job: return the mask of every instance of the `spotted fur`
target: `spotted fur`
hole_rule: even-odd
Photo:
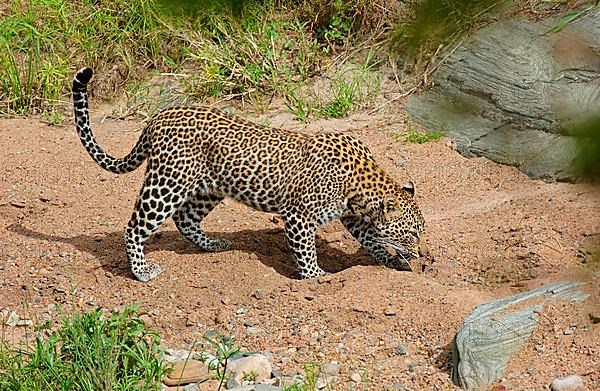
[[[162,271],[160,267],[145,260],[143,250],[145,241],[171,216],[181,234],[205,251],[225,251],[232,246],[228,240],[208,237],[199,226],[204,217],[226,196],[262,211],[277,213],[283,217],[286,238],[302,278],[316,277],[326,273],[317,264],[315,241],[316,227],[338,217],[375,261],[397,269],[410,270],[408,259],[416,256],[425,221],[414,200],[414,184],[400,186],[376,164],[371,153],[364,144],[346,134],[324,133],[310,135],[262,126],[227,114],[214,108],[200,107],[177,107],[161,111],[149,121],[131,152],[121,160],[106,153],[94,138],[89,121],[87,94],[87,84],[92,76],[91,68],[83,68],[75,75],[72,87],[76,128],[82,143],[92,158],[104,169],[114,173],[126,173],[135,170],[147,159],[145,180],[124,234],[127,255],[133,276],[142,281],[150,281]],[[390,253],[389,248],[395,249],[396,255]]]

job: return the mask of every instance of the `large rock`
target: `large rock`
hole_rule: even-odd
[[[581,301],[590,296],[578,289],[584,284],[577,282],[565,282],[540,287],[530,291],[503,298],[482,304],[476,307],[475,311],[464,320],[455,337],[453,347],[454,380],[461,388],[472,389],[488,385],[501,378],[511,356],[517,352],[522,345],[531,335],[537,324],[538,314],[543,308],[544,301],[553,300]]]
[[[515,165],[531,177],[553,180],[576,180],[572,164],[576,156],[576,142],[570,130],[575,122],[591,114],[600,112],[600,8],[596,8],[558,33],[543,34],[556,25],[557,21],[532,22],[516,18],[502,21],[481,30],[453,54],[434,76],[434,86],[423,94],[413,96],[407,103],[407,110],[415,121],[430,131],[442,131],[455,140],[459,152],[468,157],[484,156],[503,164]]]

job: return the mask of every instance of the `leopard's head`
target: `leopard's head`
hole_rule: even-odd
[[[406,259],[415,258],[421,256],[428,255],[428,251],[422,233],[424,229],[424,219],[420,210],[414,200],[415,190],[414,183],[409,181],[402,186],[395,186],[395,189],[380,199],[377,207],[378,211],[372,217],[372,222],[374,227],[378,234],[378,239],[382,245],[393,248],[400,257]]]

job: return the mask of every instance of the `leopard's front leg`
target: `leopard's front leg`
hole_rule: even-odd
[[[283,216],[285,223],[285,233],[287,241],[299,271],[300,277],[304,279],[317,277],[328,274],[320,268],[317,262],[316,245],[316,231],[317,227],[315,223],[296,213],[290,213]]]
[[[371,223],[357,216],[345,216],[340,219],[349,232],[353,235],[375,262],[397,270],[406,271],[412,271],[408,258],[403,256],[402,254],[392,255],[378,239],[377,234]]]

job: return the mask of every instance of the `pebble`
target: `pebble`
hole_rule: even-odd
[[[8,317],[6,324],[11,327],[13,327],[17,326],[17,325],[20,320],[19,316],[15,313],[17,312],[12,311]]]
[[[316,389],[319,390],[324,389],[328,386],[328,382],[326,378],[322,376],[319,376],[316,381],[315,384]]]
[[[572,335],[576,333],[577,327],[575,326],[572,326],[565,328],[563,332],[564,335]]]
[[[260,327],[256,326],[250,326],[252,327],[247,327],[246,331],[245,329],[245,334],[248,335],[253,335],[261,333],[262,329]]]
[[[264,291],[261,289],[256,289],[253,294],[253,295],[257,300],[261,300],[265,298]]]
[[[353,372],[350,376],[350,380],[357,384],[360,384],[362,379],[361,375],[357,372]]]
[[[553,391],[572,391],[577,390],[584,389],[584,383],[582,378],[576,375],[571,375],[565,377],[553,379],[551,383],[549,388]]]
[[[404,356],[408,355],[408,351],[404,345],[399,345],[394,351],[395,354],[400,356]]]
[[[331,362],[323,364],[322,369],[323,373],[329,376],[336,376],[339,374],[340,370],[340,364],[336,361],[331,361]]]

